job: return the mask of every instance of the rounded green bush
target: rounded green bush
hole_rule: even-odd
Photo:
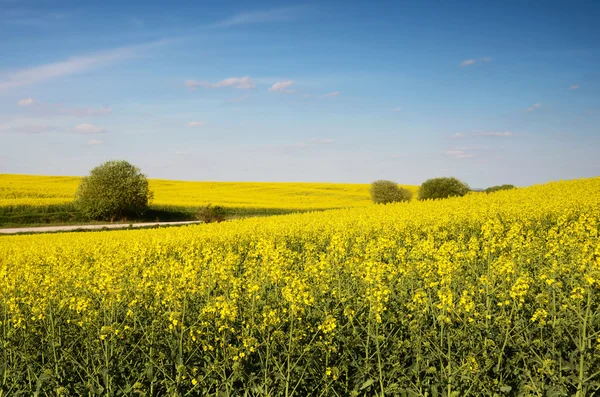
[[[385,204],[395,202],[399,202],[410,201],[412,198],[412,192],[405,188],[400,187],[395,182],[387,180],[377,180],[371,184],[370,193],[373,202],[377,204]]]
[[[77,208],[86,218],[101,220],[111,220],[140,216],[146,211],[152,196],[146,176],[136,167],[126,161],[109,161],[91,170],[90,175],[83,178],[76,193],[75,202]]]
[[[437,178],[430,179],[424,182],[419,189],[419,200],[436,199],[442,199],[450,197],[463,196],[467,194],[470,190],[469,186],[465,183],[453,177],[443,177]]]
[[[207,205],[200,208],[197,214],[197,218],[205,223],[217,222],[221,222],[225,220],[227,214],[225,208],[221,206],[212,206],[212,204]]]

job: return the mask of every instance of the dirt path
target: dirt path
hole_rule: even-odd
[[[36,227],[10,228],[0,228],[0,234],[34,233],[55,232],[63,231],[84,230],[113,229],[119,229],[131,227],[145,227],[158,226],[179,225],[183,225],[201,223],[201,221],[181,221],[179,222],[160,222],[140,223],[128,224],[124,223],[120,224],[83,225],[50,226]]]

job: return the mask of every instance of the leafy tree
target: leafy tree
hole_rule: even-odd
[[[377,204],[385,204],[395,202],[399,202],[410,201],[412,198],[412,192],[405,188],[401,187],[393,181],[385,180],[377,180],[371,184],[370,193],[373,202]]]
[[[147,178],[139,169],[126,161],[109,161],[91,170],[90,175],[83,178],[76,193],[75,204],[82,214],[90,219],[109,220],[121,219],[130,216],[134,217],[141,216],[147,210],[149,202],[153,196],[150,190]]]
[[[515,189],[517,188],[513,185],[507,184],[503,184],[505,185],[501,185],[490,187],[484,190],[485,193],[491,193],[503,190],[510,190]]]
[[[470,190],[468,185],[453,177],[443,177],[439,178],[435,178],[425,181],[421,186],[419,190],[419,200],[434,199],[441,199],[450,197],[463,196],[467,194]]]

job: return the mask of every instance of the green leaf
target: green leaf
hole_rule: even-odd
[[[368,380],[364,382],[360,388],[360,390],[362,390],[372,385],[375,381],[374,379],[368,379]]]

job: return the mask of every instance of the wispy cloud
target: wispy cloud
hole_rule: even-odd
[[[324,97],[336,97],[341,95],[341,92],[339,91],[333,91],[335,92],[331,92],[324,95]]]
[[[26,121],[22,123],[12,124],[0,124],[0,133],[28,134],[39,134],[52,131],[55,128],[47,124],[34,121]]]
[[[4,91],[12,88],[40,83],[49,80],[87,71],[96,68],[108,65],[138,56],[144,51],[157,45],[165,43],[165,40],[140,45],[118,48],[86,55],[72,57],[65,60],[17,70],[8,72],[0,72],[0,91]]]
[[[96,108],[76,108],[62,107],[59,109],[59,113],[66,116],[81,117],[89,117],[104,116],[112,113],[112,107],[103,107],[95,109]]]
[[[209,26],[209,28],[226,28],[241,25],[263,23],[275,22],[289,20],[296,16],[302,8],[300,7],[286,7],[284,8],[279,8],[268,10],[245,12],[239,13]]]
[[[185,86],[191,90],[195,90],[199,87],[206,88],[213,88],[230,87],[240,89],[250,89],[255,88],[255,85],[248,75],[243,77],[231,77],[215,83],[210,83],[205,81],[189,80],[185,80]]]
[[[479,159],[483,157],[482,154],[488,153],[485,157],[489,156],[490,152],[494,152],[496,149],[491,148],[483,146],[466,146],[464,147],[454,147],[449,149],[442,152],[442,154],[448,157],[461,160],[464,159]]]
[[[104,142],[102,140],[94,139],[90,139],[88,142],[89,145],[102,145]]]
[[[493,61],[491,57],[482,57],[484,58],[476,59],[471,59],[463,60],[460,64],[461,67],[465,67],[473,65],[479,62],[481,63],[485,63]]]
[[[527,109],[527,112],[530,113],[536,110],[541,108],[543,106],[539,103],[536,103]]]
[[[79,134],[94,134],[105,133],[106,131],[105,129],[89,123],[83,123],[77,125],[73,127],[72,132]]]
[[[112,113],[112,108],[104,106],[99,108],[88,108],[70,107],[59,104],[55,104],[39,102],[31,98],[23,98],[16,103],[20,106],[30,108],[28,112],[37,116],[52,117],[57,116],[82,117],[99,117],[108,115]]]
[[[575,90],[580,88],[580,85],[572,85],[568,88],[571,90]]]
[[[393,109],[392,108],[392,112],[398,112],[402,111],[402,108],[401,107],[397,107]]]
[[[462,133],[457,133],[453,135],[453,138],[458,139],[463,139],[469,137],[514,137],[519,135],[521,135],[516,133],[507,131],[505,132],[484,132]]]
[[[24,98],[20,100],[17,103],[18,106],[22,106],[25,107],[33,105],[35,102],[33,98]]]
[[[283,81],[275,83],[269,90],[270,92],[281,93],[293,93],[296,91],[294,90],[288,89],[295,84],[295,81],[291,80],[286,80],[288,81]]]
[[[447,150],[442,153],[445,154],[445,155],[456,159],[467,159],[475,157],[474,153],[470,153],[466,150],[456,149],[450,149],[452,150]]]
[[[203,126],[206,124],[202,121],[190,121],[189,123],[188,121],[188,126],[191,127],[198,127]]]

